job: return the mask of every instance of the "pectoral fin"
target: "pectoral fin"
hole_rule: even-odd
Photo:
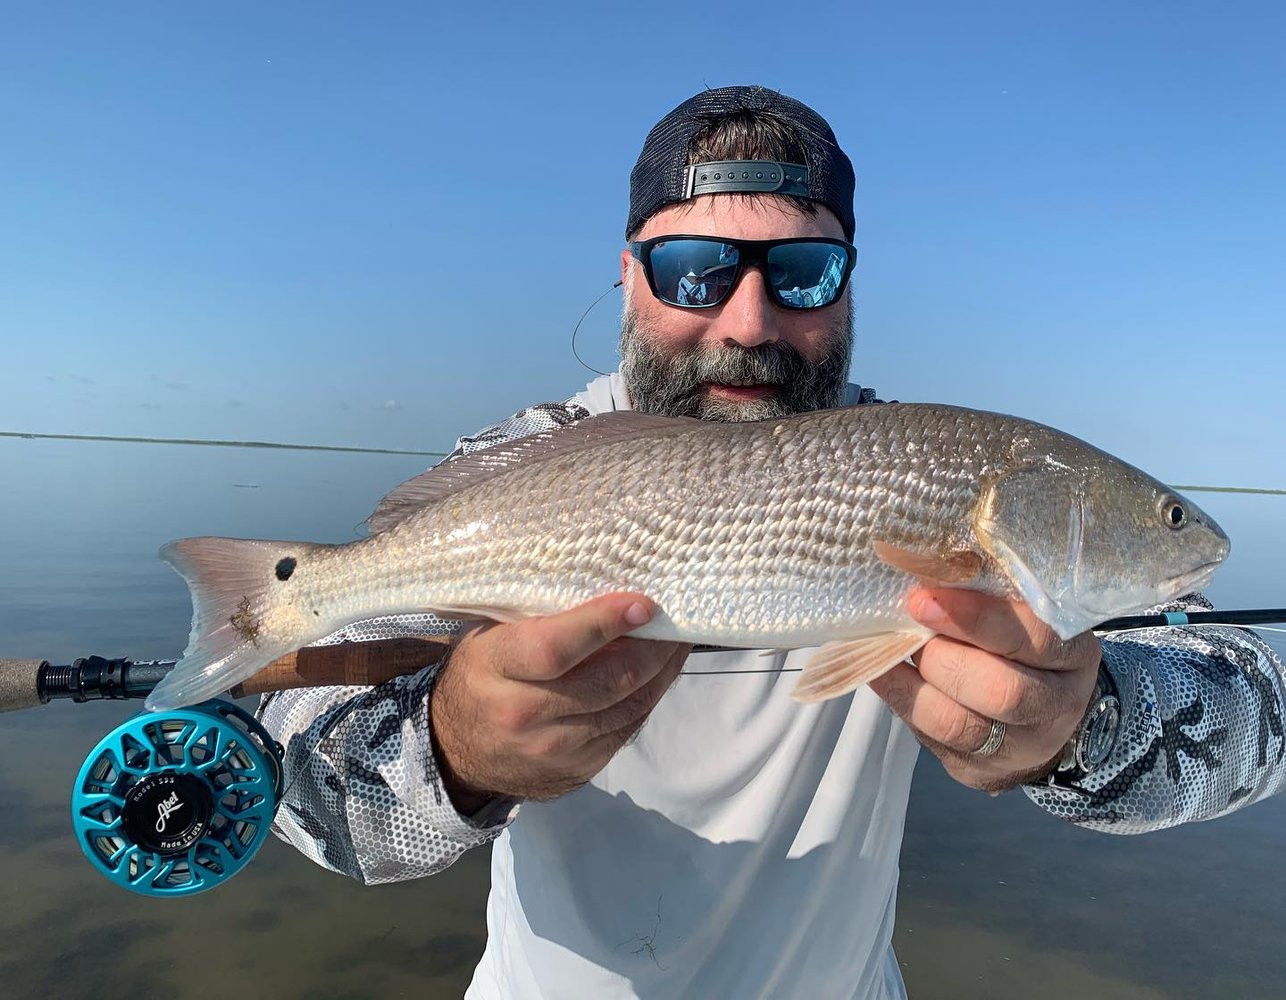
[[[949,584],[965,583],[977,577],[981,571],[983,563],[982,558],[977,552],[967,549],[933,552],[914,551],[885,541],[874,541],[871,546],[879,559],[888,565],[922,579]]]
[[[912,631],[882,633],[858,639],[834,642],[823,645],[806,665],[792,694],[800,702],[817,702],[842,695],[880,676],[920,648],[934,634],[926,628]]]

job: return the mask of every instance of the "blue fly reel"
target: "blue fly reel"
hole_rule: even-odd
[[[267,836],[282,791],[281,748],[252,716],[231,702],[214,700],[182,709],[134,716],[101,740],[80,768],[72,798],[72,817],[77,839],[91,864],[119,886],[146,896],[183,896],[214,888],[233,876],[250,860]]]

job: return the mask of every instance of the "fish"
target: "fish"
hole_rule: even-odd
[[[160,554],[189,584],[193,608],[192,631],[182,659],[146,700],[149,710],[176,708],[218,696],[278,658],[359,620],[427,611],[449,619],[507,622],[558,613],[607,592],[643,592],[658,606],[651,621],[630,633],[639,638],[762,650],[814,648],[791,694],[805,704],[842,696],[908,658],[935,633],[909,616],[905,596],[919,582],[1021,599],[1064,640],[1113,617],[1143,610],[1204,587],[1231,551],[1228,536],[1198,505],[1132,465],[1052,427],[1014,416],[935,403],[880,403],[746,422],[718,422],[624,411],[599,415],[447,461],[392,490],[369,517],[367,536],[344,544],[201,537],[170,541]]]

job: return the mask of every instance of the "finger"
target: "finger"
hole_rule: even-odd
[[[635,739],[650,716],[650,707],[646,712],[630,719],[617,728],[590,739],[584,746],[585,759],[591,762],[592,774],[598,774],[620,750]],[[679,676],[686,654],[680,654],[667,664],[667,670],[672,670],[674,679]]]
[[[619,703],[638,691],[662,672],[680,648],[691,649],[685,644],[626,638],[592,654],[563,676],[542,684],[547,696],[546,709],[550,717],[580,715],[603,711]]]
[[[563,724],[579,733],[587,746],[614,734],[627,733],[626,737],[641,725],[679,674],[691,648],[689,644],[681,644],[672,653],[654,678],[631,695],[604,710],[564,719]]]
[[[502,675],[517,680],[549,680],[562,676],[593,653],[614,640],[651,621],[656,606],[642,594],[618,593],[596,598],[562,613],[520,622],[507,635],[508,640],[499,667]]]
[[[991,720],[957,703],[923,679],[913,667],[901,663],[881,677],[869,682],[869,686],[914,730],[939,746],[961,755],[972,755],[986,743],[991,731]],[[1007,745],[1003,744],[996,757],[1006,753]]]
[[[954,701],[986,718],[1019,725],[1047,724],[1075,707],[1079,696],[1079,675],[1074,672],[1036,669],[944,636],[936,636],[914,656],[919,677]]]
[[[937,632],[1020,663],[1046,670],[1067,670],[1079,668],[1097,647],[1097,640],[1090,631],[1065,642],[1023,602],[994,597],[967,590],[951,588],[914,588],[908,597],[907,606],[912,616]]]

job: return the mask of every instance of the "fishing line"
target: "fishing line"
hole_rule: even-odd
[[[402,455],[443,458],[451,453],[444,451],[329,445],[297,444],[280,442],[177,438],[163,438],[103,435],[59,434],[18,431],[0,431],[0,439],[48,440],[111,443],[151,444],[309,451],[363,454]],[[1203,485],[1170,484],[1173,489],[1185,492],[1202,492],[1255,495],[1286,496],[1286,489]],[[590,311],[608,294],[622,284],[619,280],[585,310],[572,333],[572,352],[578,362],[588,370],[600,375],[609,374],[600,371],[584,361],[576,351],[576,339],[579,328]]]
[[[608,295],[623,284],[623,281],[619,280],[592,302],[581,315],[574,328],[571,337],[571,349],[574,356],[579,363],[588,370],[599,375],[608,375],[609,373],[603,372],[584,361],[577,352],[576,340],[579,329],[584,320],[592,309]]]
[[[45,440],[193,446],[285,450],[439,457],[444,457],[449,452],[350,446],[299,444],[278,442],[207,439],[139,437],[131,436],[64,434],[7,431],[0,431],[0,438],[35,440]]]
[[[1269,488],[1235,487],[1192,485],[1173,484],[1172,489],[1187,492],[1204,492],[1242,494],[1269,495],[1286,495],[1286,489]]]
[[[1215,611],[1169,612],[1121,617],[1100,624],[1092,629],[1096,634],[1103,635],[1158,628],[1190,627],[1212,625],[1236,627],[1253,627],[1257,630],[1286,634],[1286,628],[1272,628],[1263,623],[1270,622],[1286,622],[1286,608],[1235,610],[1223,612]],[[755,674],[801,672],[803,668],[782,667],[776,668],[725,670],[682,670],[681,675]],[[710,652],[735,651],[736,647],[703,646],[694,648],[693,652]]]

